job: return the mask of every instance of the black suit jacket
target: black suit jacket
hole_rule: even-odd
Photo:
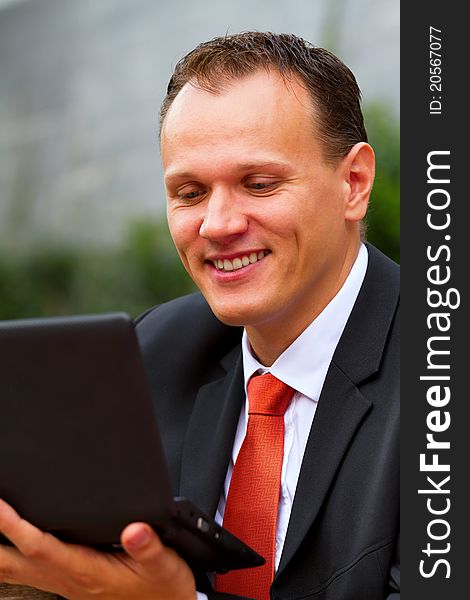
[[[369,265],[361,290],[332,360],[322,391],[305,452],[282,556],[271,590],[272,600],[380,600],[400,597],[394,593],[398,588],[395,568],[399,515],[399,360],[397,311],[399,294],[399,274],[397,265],[369,245]],[[172,479],[174,495],[186,496],[209,514],[215,514],[226,474],[237,424],[244,399],[240,338],[242,329],[225,326],[216,319],[201,295],[196,294],[175,300],[150,311],[139,321],[137,329]],[[228,597],[213,593],[201,576],[198,588],[214,598]]]

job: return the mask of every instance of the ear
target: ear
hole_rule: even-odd
[[[367,211],[369,199],[371,193],[375,172],[375,157],[374,152],[371,146],[364,142],[356,144],[344,158],[342,163],[343,175],[346,184],[345,211],[345,217],[347,221],[357,222],[363,219]]]

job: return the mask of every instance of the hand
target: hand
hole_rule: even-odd
[[[71,600],[87,600],[92,598],[102,600],[196,600],[195,582],[191,570],[175,551],[163,545],[158,536],[149,525],[142,523],[132,523],[123,530],[121,540],[125,553],[108,554],[86,547],[62,542],[53,536],[40,530],[20,517],[8,504],[0,499],[0,530],[16,547],[0,545],[0,583],[11,583],[25,585],[59,594]]]

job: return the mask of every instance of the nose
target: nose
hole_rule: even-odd
[[[200,228],[199,232],[202,237],[211,241],[221,241],[245,233],[248,227],[248,220],[242,209],[233,194],[227,191],[221,190],[214,190],[209,198]]]

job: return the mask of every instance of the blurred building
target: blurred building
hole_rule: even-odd
[[[252,29],[293,32],[336,52],[355,71],[366,103],[378,100],[388,105],[393,115],[399,116],[399,2],[390,0],[286,0],[197,0],[0,0],[0,246],[18,250],[37,240],[54,238],[88,244],[98,242],[113,243],[119,240],[128,218],[144,218],[161,216],[165,207],[156,129],[157,113],[172,67],[183,54],[202,41],[218,35]]]

